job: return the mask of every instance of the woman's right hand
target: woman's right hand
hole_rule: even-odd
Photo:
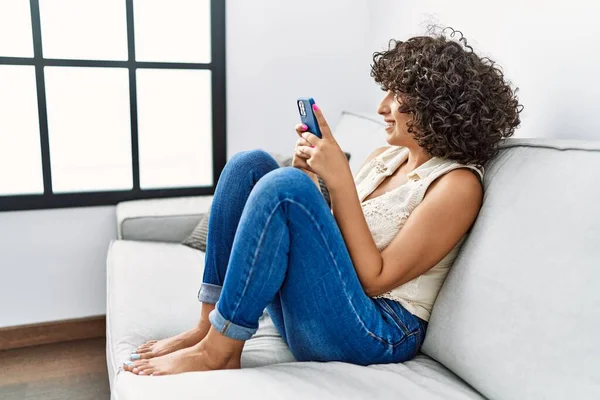
[[[299,137],[295,145],[292,163],[293,167],[300,169],[307,173],[311,178],[317,175],[307,163],[306,161],[310,156],[303,153],[298,149],[298,146],[312,146],[309,142],[301,136],[306,130],[305,125],[301,124],[297,124],[295,130]]]

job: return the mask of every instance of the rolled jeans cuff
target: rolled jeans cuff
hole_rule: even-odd
[[[198,293],[198,300],[203,303],[212,304],[216,304],[219,299],[222,290],[222,286],[211,284],[206,283],[202,283],[202,284]]]
[[[220,332],[223,335],[230,338],[244,341],[250,339],[256,332],[258,328],[250,328],[239,325],[227,320],[223,316],[218,310],[218,303],[214,310],[211,311],[209,315],[209,320],[214,328]]]

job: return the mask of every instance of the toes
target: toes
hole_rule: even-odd
[[[133,361],[148,359],[152,358],[156,356],[154,353],[153,349],[149,348],[150,349],[141,350],[137,350],[137,352],[134,352],[130,354],[130,360]]]
[[[151,368],[153,368],[153,365],[148,362],[141,364],[137,367],[141,372],[141,370],[145,370]]]
[[[133,368],[131,372],[132,372],[136,374],[140,374],[140,372],[144,371],[144,370],[143,366],[137,366],[133,367]]]
[[[144,360],[145,359],[150,359],[155,357],[154,353],[150,351],[149,352],[143,353],[140,354],[140,359]]]
[[[146,348],[139,349],[134,353],[138,354],[142,354],[153,351],[152,350],[152,347],[144,347]],[[134,354],[133,352],[132,354]]]
[[[153,346],[157,341],[149,341],[137,347],[136,350],[140,350],[148,348]]]
[[[155,343],[156,345],[156,341],[150,341],[148,342],[143,344],[137,348],[139,350],[144,348],[148,348],[154,346]]]
[[[154,368],[152,365],[148,364],[144,365],[143,365],[138,368],[138,375],[150,375],[154,372]]]
[[[134,362],[129,366],[129,367],[131,371],[132,372],[136,373],[143,369],[142,367],[146,366],[148,364],[148,360],[139,360]]]
[[[133,365],[134,363],[130,361],[128,361],[123,363],[123,368],[125,371],[129,371],[131,372],[133,368]]]
[[[150,362],[147,360],[138,360],[134,362],[134,366],[137,367],[144,366],[142,365],[146,365]]]

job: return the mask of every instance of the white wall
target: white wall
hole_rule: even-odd
[[[462,31],[475,49],[497,61],[504,69],[506,76],[520,88],[519,98],[525,109],[522,115],[522,126],[515,132],[515,137],[546,137],[600,140],[600,120],[597,116],[600,82],[597,75],[600,71],[600,26],[598,18],[600,14],[600,4],[589,0],[554,1],[520,0],[507,0],[500,2],[465,0],[446,1],[442,0],[374,0],[369,3],[372,29],[371,44],[374,50],[384,48],[390,38],[405,39],[411,36],[424,33],[427,21],[436,22]],[[373,102],[381,94],[372,90],[370,96]]]
[[[295,99],[299,96],[313,96],[322,108],[333,126],[343,108],[362,109],[364,86],[368,81],[368,60],[361,62],[368,39],[367,0],[343,0],[288,2],[273,0],[227,0],[227,35],[228,157],[241,150],[261,147],[269,150],[291,155],[297,137],[293,129],[298,120]],[[114,207],[91,207],[87,208],[0,213],[0,327],[98,315],[105,313],[105,259],[109,241],[116,237],[115,214]]]
[[[368,109],[363,94],[372,81],[369,77],[369,61],[365,51],[369,40],[368,9],[366,0],[310,0],[296,1],[260,0],[229,0],[228,5],[227,47],[228,81],[228,154],[232,155],[239,151],[260,147],[285,154],[292,155],[294,144],[298,137],[294,131],[294,126],[299,120],[295,101],[297,97],[313,97],[323,110],[330,124],[335,125],[343,109]]]
[[[82,208],[0,213],[0,269],[2,273],[0,283],[0,327],[105,314],[105,260],[109,241],[116,236],[116,228],[114,207],[90,207]]]

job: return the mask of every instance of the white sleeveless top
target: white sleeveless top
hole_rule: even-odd
[[[378,249],[382,251],[390,244],[414,209],[421,203],[430,184],[437,178],[453,169],[462,168],[471,168],[483,181],[483,169],[472,165],[466,165],[453,161],[434,157],[407,174],[408,182],[377,197],[363,201],[386,177],[391,175],[408,157],[408,148],[399,146],[391,146],[361,168],[354,179],[365,218]],[[452,264],[466,236],[465,234],[457,244],[437,265],[422,275],[398,287],[376,297],[383,297],[400,302],[408,311],[428,322],[434,302]]]

